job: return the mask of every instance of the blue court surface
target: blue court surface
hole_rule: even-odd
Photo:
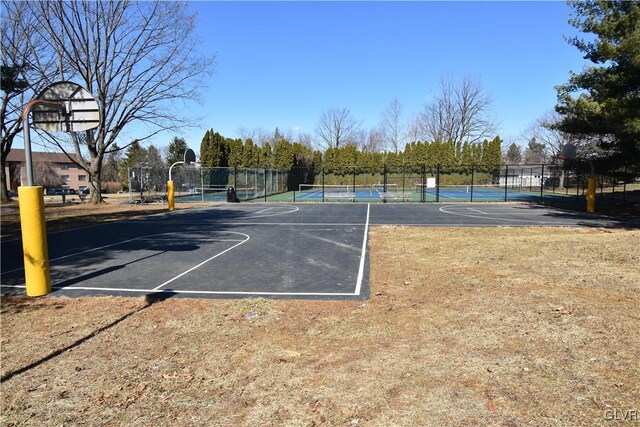
[[[85,228],[48,233],[50,267],[54,296],[121,295],[135,296],[157,294],[194,297],[227,298],[256,297],[310,299],[366,299],[369,295],[369,266],[368,233],[371,227],[387,225],[443,227],[454,226],[556,226],[633,227],[639,224],[619,222],[605,217],[526,204],[439,204],[324,203],[320,204],[253,203],[225,204],[166,212],[138,219],[106,223]],[[2,240],[1,245],[1,291],[3,295],[25,294],[22,246],[19,240]]]

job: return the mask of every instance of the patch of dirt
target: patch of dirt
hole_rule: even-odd
[[[375,227],[371,229],[371,300],[363,301],[204,300],[173,298],[152,303],[141,298],[2,298],[2,425],[327,425],[604,425],[607,410],[638,410],[640,359],[637,350],[637,332],[640,326],[639,230],[550,228],[422,228]]]

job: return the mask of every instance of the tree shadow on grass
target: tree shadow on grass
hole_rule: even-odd
[[[175,292],[167,291],[161,291],[149,294],[144,297],[144,303],[141,307],[137,308],[130,312],[125,314],[106,325],[99,328],[85,336],[66,346],[57,350],[30,364],[6,373],[0,377],[0,383],[7,381],[17,375],[21,374],[41,365],[46,362],[84,343],[103,332],[117,325],[132,316],[144,310],[157,302],[163,301],[175,295]]]

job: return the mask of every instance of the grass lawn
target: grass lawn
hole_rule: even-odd
[[[640,230],[563,228],[439,228],[373,227],[370,233],[371,265],[371,300],[363,301],[204,300],[176,298],[153,302],[138,298],[3,298],[1,308],[2,425],[147,425],[152,426],[253,425],[373,425],[482,425],[521,426],[603,425],[609,417],[640,410],[640,360],[637,337],[640,326]]]

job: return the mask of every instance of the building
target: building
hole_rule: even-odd
[[[74,190],[85,190],[88,186],[88,177],[86,172],[80,168],[64,153],[36,152],[32,151],[32,164],[35,176],[36,184],[49,188],[66,188]],[[17,191],[17,186],[27,185],[26,172],[25,153],[25,149],[11,149],[7,157],[5,170],[7,179],[8,190]]]
[[[541,165],[509,165],[503,168],[499,177],[499,185],[503,187],[506,185],[511,188],[523,189],[528,187],[531,188],[538,188],[550,178],[551,174],[550,166],[545,168]]]

